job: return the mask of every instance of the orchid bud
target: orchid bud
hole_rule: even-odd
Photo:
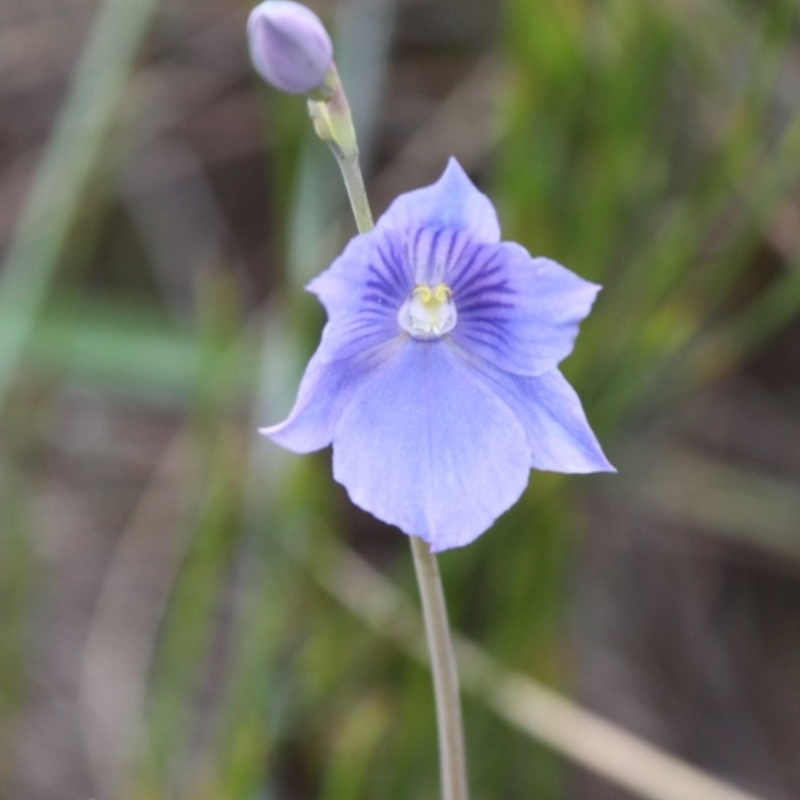
[[[251,58],[256,69],[265,80],[282,91],[292,94],[308,94],[323,88],[326,77],[333,64],[333,48],[331,40],[318,16],[308,8],[291,0],[266,0],[253,9],[248,20],[248,33]]]

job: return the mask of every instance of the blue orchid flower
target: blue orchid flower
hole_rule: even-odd
[[[306,369],[294,407],[286,421],[260,432],[298,454],[333,446],[333,475],[347,490],[353,502],[376,517],[428,542],[434,553],[472,542],[518,499],[526,487],[530,468],[568,473],[613,471],[590,427],[576,393],[558,370],[558,363],[571,353],[580,322],[588,313],[600,288],[547,258],[533,257],[520,245],[501,241],[497,215],[490,201],[472,183],[454,158],[436,184],[398,196],[371,232],[356,236],[327,270],[308,284],[329,314],[319,346]]]

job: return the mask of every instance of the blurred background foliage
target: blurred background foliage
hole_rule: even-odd
[[[329,453],[296,459],[258,437],[254,429],[285,414],[324,317],[302,285],[336,254],[354,230],[332,158],[310,136],[302,102],[259,86],[246,59],[246,4],[220,0],[15,0],[0,7],[0,237],[5,255],[0,286],[0,798],[12,800],[399,798],[437,796],[435,736],[429,677],[379,616],[395,588],[415,597],[406,539],[353,508],[330,476]],[[767,799],[800,795],[800,455],[800,27],[794,0],[594,0],[322,0],[313,4],[334,31],[339,63],[357,115],[368,185],[377,212],[399,192],[433,181],[452,153],[497,202],[506,235],[606,286],[565,367],[621,474],[567,478],[535,473],[524,499],[475,544],[440,558],[454,624],[501,663],[559,690],[644,738]],[[615,799],[635,796],[523,734],[477,696],[465,708],[474,797]],[[355,553],[392,582],[359,582]]]

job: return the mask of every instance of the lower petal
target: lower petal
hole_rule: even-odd
[[[385,346],[373,349],[356,357],[329,362],[322,359],[320,347],[309,362],[299,388],[297,399],[289,416],[285,421],[270,427],[262,428],[259,432],[284,447],[296,453],[308,453],[324,448],[332,442],[336,425],[344,409],[348,403],[379,367],[389,360],[397,349],[397,343],[391,343]]]
[[[467,544],[476,538],[519,498],[527,483],[531,457],[525,431],[513,411],[443,342],[407,342],[392,360],[384,364],[362,388],[340,416],[334,435],[334,478],[346,487],[353,502],[381,519],[429,542],[435,552]]]
[[[590,426],[576,392],[557,368],[536,377],[522,376],[504,372],[487,364],[476,365],[488,386],[494,390],[514,412],[526,431],[532,455],[531,466],[535,469],[568,473],[615,472],[615,468],[610,464]]]

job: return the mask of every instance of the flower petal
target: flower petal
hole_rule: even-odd
[[[483,532],[519,498],[527,483],[532,454],[520,420],[444,341],[432,343],[407,340],[393,358],[381,366],[341,413],[334,435],[334,478],[345,486],[353,502],[379,518],[429,542],[435,552],[467,544]]]
[[[580,322],[589,312],[600,287],[583,279],[554,261],[543,257],[532,258],[521,245],[506,242],[498,245],[477,245],[466,249],[446,278],[452,289],[459,320],[451,335],[460,346],[502,369],[522,375],[536,375],[551,370],[572,351]]]
[[[432,185],[405,193],[396,198],[377,222],[377,228],[381,230],[395,229],[413,231],[425,226],[448,227],[468,231],[474,240],[486,242],[498,242],[500,238],[500,228],[494,206],[488,198],[478,190],[455,159],[451,158],[442,176]]]
[[[532,454],[531,466],[535,469],[568,473],[614,472],[615,468],[610,464],[590,426],[576,392],[558,369],[535,377],[514,375],[472,360],[469,362],[483,378],[487,384],[513,411],[525,429]]]
[[[413,276],[393,237],[382,232],[374,231],[354,238],[328,269],[309,283],[307,288],[319,297],[326,309],[329,320],[325,327],[318,352],[321,359],[327,361],[348,358],[373,347],[384,343],[402,333],[397,318],[400,307],[413,289]]]
[[[395,251],[402,253],[410,273],[413,277],[414,284],[427,284],[433,286],[443,281],[456,264],[460,262],[464,254],[474,247],[473,240],[469,233],[457,228],[443,226],[439,224],[431,224],[413,231],[404,232],[402,238],[395,232],[391,232],[398,241]]]
[[[309,453],[323,448],[332,443],[335,428],[344,409],[353,396],[394,353],[397,349],[391,345],[375,348],[356,357],[329,362],[320,357],[321,346],[310,360],[300,385],[297,398],[290,414],[283,422],[259,430],[259,432],[284,447],[296,453]]]

